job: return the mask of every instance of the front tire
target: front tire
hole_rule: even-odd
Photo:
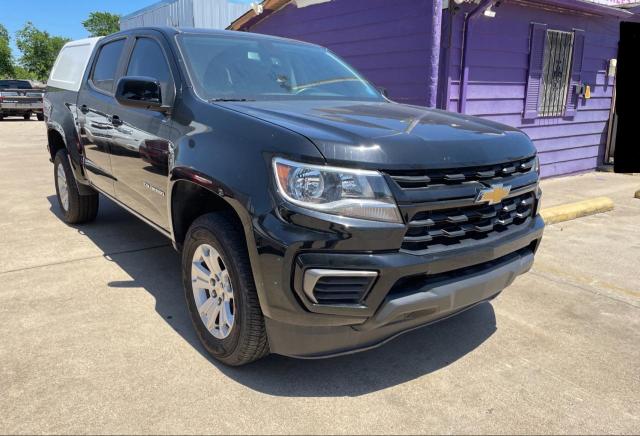
[[[44,121],[44,114],[42,113],[37,113],[36,116],[38,121]]]
[[[98,192],[87,195],[80,195],[69,161],[67,151],[63,149],[57,152],[54,161],[54,177],[57,196],[59,205],[63,214],[63,219],[66,223],[73,224],[86,223],[94,220],[97,214],[99,205]]]
[[[222,213],[205,214],[194,221],[186,236],[182,256],[182,266],[183,284],[188,308],[194,327],[201,342],[211,356],[227,365],[238,366],[249,363],[267,355],[269,351],[263,316],[259,303],[242,231],[230,216]]]
[[[31,119],[31,112],[30,112],[23,114],[23,119],[27,121]]]

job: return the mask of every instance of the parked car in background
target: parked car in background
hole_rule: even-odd
[[[25,80],[0,80],[0,120],[9,116],[20,116],[28,121],[34,113],[39,121],[44,121],[43,106],[43,95],[45,90],[42,88],[34,88],[30,82]]]
[[[188,310],[201,343],[211,355],[229,365],[242,365],[272,352],[302,358],[326,357],[371,348],[400,334],[450,316],[495,297],[519,275],[530,269],[545,226],[540,215],[539,164],[532,141],[517,129],[486,120],[389,101],[341,59],[323,47],[270,36],[238,32],[165,28],[140,28],[120,32],[101,39],[71,42],[62,49],[49,81],[45,101],[49,151],[58,200],[65,221],[74,225],[96,219],[101,193],[166,236],[182,254],[182,278]]]

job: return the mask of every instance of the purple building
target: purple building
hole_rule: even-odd
[[[399,102],[440,108],[485,118],[521,128],[531,137],[539,151],[543,177],[591,170],[635,146],[634,142],[616,141],[621,129],[630,128],[629,115],[620,113],[615,120],[616,95],[621,99],[622,60],[618,49],[621,42],[621,23],[637,20],[632,10],[610,5],[629,6],[629,0],[449,0],[404,0],[265,0],[262,4],[235,21],[229,28],[289,37],[327,46],[347,60],[377,86],[385,88],[390,98]],[[629,45],[639,40],[640,24],[633,23],[625,34]],[[630,61],[624,63],[626,77],[640,77],[640,73]],[[624,93],[639,95],[629,79]],[[619,83],[616,93],[616,73]]]

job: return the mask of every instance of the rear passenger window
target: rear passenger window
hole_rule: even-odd
[[[148,38],[139,38],[136,42],[127,71],[127,76],[144,76],[153,78],[159,81],[165,88],[170,80],[170,71],[162,50],[158,43],[152,39]]]
[[[107,92],[112,92],[117,68],[119,60],[125,44],[126,39],[121,39],[106,44],[101,48],[92,74],[92,83],[98,88]]]

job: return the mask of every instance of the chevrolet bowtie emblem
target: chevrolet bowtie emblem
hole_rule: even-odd
[[[504,186],[501,184],[497,185],[491,185],[489,188],[483,189],[477,194],[475,201],[477,203],[482,203],[486,202],[490,205],[499,204],[510,192],[512,186]]]

